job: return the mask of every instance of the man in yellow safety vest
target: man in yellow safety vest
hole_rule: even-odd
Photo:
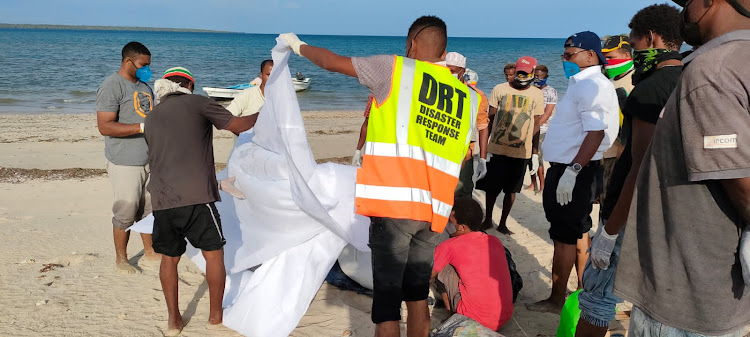
[[[362,164],[356,179],[356,213],[371,217],[370,239],[373,267],[373,298],[372,319],[376,326],[375,336],[399,336],[400,305],[405,300],[408,312],[407,331],[408,336],[428,336],[430,324],[427,302],[434,250],[440,233],[444,230],[451,212],[462,163],[472,136],[480,99],[476,93],[452,75],[442,61],[446,54],[447,30],[444,22],[435,16],[423,16],[412,24],[407,34],[406,57],[385,55],[357,58],[340,56],[328,50],[307,45],[292,33],[279,35],[294,51],[324,69],[358,78],[359,82],[369,88],[375,99],[371,108]]]

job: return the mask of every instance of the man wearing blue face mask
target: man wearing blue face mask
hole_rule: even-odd
[[[107,173],[113,188],[114,196],[112,225],[116,256],[116,271],[131,274],[137,271],[128,261],[127,248],[130,234],[127,230],[132,224],[151,213],[151,205],[150,196],[146,190],[150,172],[148,165],[148,149],[143,135],[145,118],[153,106],[153,92],[147,83],[151,77],[150,65],[151,57],[149,50],[140,42],[130,42],[123,47],[121,65],[119,70],[104,80],[97,92],[96,105],[98,130],[105,138],[105,156],[107,160]],[[144,260],[158,261],[161,257],[153,251],[151,234],[141,234],[144,246]]]
[[[569,275],[574,264],[578,273],[579,285],[588,255],[589,238],[588,233],[592,226],[591,213],[594,199],[598,194],[596,180],[603,173],[601,163],[603,152],[612,145],[617,135],[619,124],[619,104],[613,84],[602,74],[602,65],[606,64],[606,60],[602,54],[600,38],[594,32],[583,32],[572,35],[565,43],[565,50],[562,56],[565,74],[569,79],[567,93],[556,107],[555,117],[551,121],[542,147],[546,158],[551,164],[547,172],[543,194],[543,204],[546,216],[551,225],[549,233],[554,243],[552,274],[552,292],[548,299],[529,305],[528,310],[559,313],[564,303]]]

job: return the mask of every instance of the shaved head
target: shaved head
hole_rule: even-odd
[[[442,57],[447,48],[447,27],[443,20],[435,16],[422,16],[413,23],[409,29],[407,37],[407,44],[410,44],[412,40],[417,41],[420,47],[424,49],[432,55],[436,57]]]

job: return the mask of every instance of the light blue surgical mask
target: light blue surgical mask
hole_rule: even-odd
[[[575,63],[568,61],[563,61],[563,68],[565,76],[569,79],[573,76],[580,72],[581,70],[580,66],[579,66]]]
[[[152,73],[149,66],[147,65],[136,70],[136,76],[139,80],[143,82],[147,82],[151,79],[152,75]]]

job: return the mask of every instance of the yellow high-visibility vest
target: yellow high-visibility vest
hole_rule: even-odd
[[[362,165],[358,170],[356,181],[356,211],[360,215],[424,221],[431,221],[431,229],[436,232],[443,232],[452,209],[454,194],[462,164],[475,126],[480,97],[453,76],[448,68],[435,64],[402,57],[394,56],[391,91],[383,102],[374,102],[370,112]]]

